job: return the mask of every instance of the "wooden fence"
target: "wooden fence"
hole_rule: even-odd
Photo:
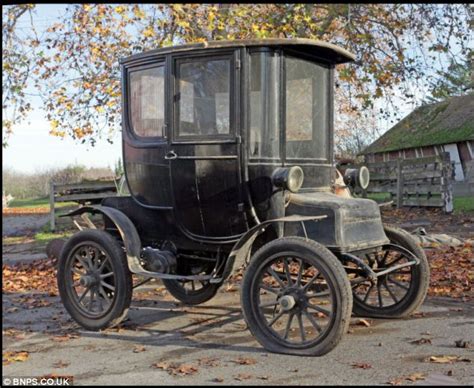
[[[434,156],[412,159],[400,159],[392,161],[368,163],[366,164],[369,169],[371,174],[369,187],[367,188],[366,193],[390,193],[391,198],[395,201],[397,207],[408,206],[437,207],[443,207],[446,213],[453,212],[452,178],[453,174],[453,167],[448,153]]]
[[[76,202],[80,204],[93,203],[99,203],[103,198],[117,195],[117,184],[115,180],[110,180],[108,181],[94,181],[71,184],[57,184],[53,182],[50,183],[50,222],[51,230],[55,231],[55,203],[60,202]]]

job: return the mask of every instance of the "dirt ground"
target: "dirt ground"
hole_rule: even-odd
[[[155,283],[136,290],[128,321],[117,329],[109,329],[99,333],[82,330],[68,318],[58,298],[35,294],[4,294],[3,351],[27,352],[28,359],[3,365],[3,376],[40,376],[49,375],[74,376],[74,384],[142,384],[146,385],[175,384],[193,385],[222,384],[349,384],[354,385],[377,384],[474,384],[473,353],[471,349],[459,348],[455,345],[456,339],[474,343],[474,304],[446,298],[429,298],[418,313],[407,319],[399,320],[367,320],[363,322],[353,317],[349,332],[335,350],[325,356],[316,358],[288,356],[269,353],[258,344],[247,329],[241,315],[238,292],[219,292],[215,298],[201,306],[187,307],[177,304],[159,284]],[[435,363],[428,360],[433,356],[454,356],[452,363]],[[42,301],[37,308],[29,298]]]
[[[37,273],[34,282],[48,276],[48,287],[25,287],[3,290],[3,329],[2,334],[3,376],[74,376],[74,384],[127,385],[185,385],[234,384],[317,385],[336,384],[367,385],[474,384],[474,298],[428,297],[420,311],[405,319],[391,320],[352,318],[350,329],[336,349],[322,357],[314,358],[279,355],[266,352],[250,334],[241,315],[238,286],[225,284],[214,299],[197,307],[184,306],[175,301],[159,282],[154,281],[136,289],[128,319],[121,327],[100,332],[85,331],[73,322],[66,313],[54,288],[54,272],[47,268],[44,272]],[[430,224],[423,225],[429,231],[448,233],[460,238],[473,238],[473,215],[463,215],[446,218],[441,214],[405,212],[399,215],[395,209],[384,213],[384,219],[407,228],[415,227],[426,218]],[[3,245],[3,263],[26,263],[44,254],[44,245],[39,244],[31,237],[35,229],[30,227],[32,222],[17,221],[27,228],[16,232],[30,236]],[[33,281],[28,277],[23,284],[29,284]]]

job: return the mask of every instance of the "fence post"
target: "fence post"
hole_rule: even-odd
[[[441,184],[441,195],[443,200],[445,213],[451,213],[454,207],[453,204],[452,179],[454,167],[450,160],[450,156],[448,152],[441,155],[441,167],[442,171]]]
[[[397,163],[396,167],[397,171],[397,193],[396,204],[397,208],[401,208],[403,205],[403,178],[402,171],[403,165],[401,159],[397,159]]]
[[[55,213],[54,194],[54,184],[51,180],[50,185],[50,225],[51,231],[54,231],[55,229]]]

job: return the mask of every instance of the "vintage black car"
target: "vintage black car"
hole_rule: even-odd
[[[104,227],[79,231],[66,242],[60,253],[58,279],[61,298],[69,314],[86,329],[99,330],[119,323],[126,316],[132,297],[132,274],[161,279],[169,292],[182,303],[196,305],[211,299],[230,275],[243,268],[241,302],[244,319],[255,338],[269,351],[299,355],[323,355],[335,347],[348,329],[351,314],[373,317],[398,318],[413,312],[424,300],[428,288],[429,269],[424,252],[407,232],[383,224],[378,204],[371,200],[352,197],[348,185],[367,186],[369,177],[367,169],[348,169],[343,177],[333,164],[333,104],[335,66],[355,60],[352,54],[332,44],[308,39],[267,39],[263,40],[217,41],[162,48],[121,59],[123,95],[123,161],[130,195],[105,198],[100,205],[84,206],[68,215],[73,216],[88,213],[103,215]]]

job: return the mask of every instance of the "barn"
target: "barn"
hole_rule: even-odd
[[[474,183],[474,95],[452,97],[441,102],[420,106],[399,122],[366,148],[361,154],[365,157],[365,162],[380,162],[401,159],[406,159],[437,155],[444,152],[449,152],[451,160],[454,164],[455,181],[463,182],[470,185]]]

